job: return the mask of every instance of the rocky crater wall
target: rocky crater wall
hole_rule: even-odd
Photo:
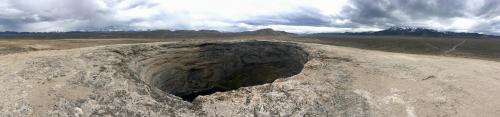
[[[227,91],[249,86],[259,85],[272,82],[279,78],[286,78],[292,76],[301,72],[305,64],[309,59],[309,53],[305,51],[302,47],[292,43],[280,42],[250,41],[248,42],[203,43],[197,44],[167,44],[159,46],[150,47],[144,46],[131,46],[127,52],[119,52],[130,57],[129,68],[136,77],[152,87],[157,88],[163,91],[180,97],[187,101],[191,101],[199,95],[207,95],[216,92]]]

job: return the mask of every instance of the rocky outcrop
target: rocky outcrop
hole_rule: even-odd
[[[7,83],[20,84],[12,88],[16,90],[5,90],[1,92],[7,94],[24,92],[28,94],[24,97],[15,96],[5,98],[1,100],[20,100],[19,102],[3,103],[1,107],[3,115],[10,116],[20,115],[29,116],[41,115],[52,116],[88,116],[97,115],[132,116],[136,115],[143,116],[158,116],[179,115],[190,116],[208,114],[199,108],[200,104],[190,103],[199,95],[206,95],[214,93],[235,90],[239,88],[259,85],[270,83],[279,78],[285,78],[293,76],[301,72],[306,62],[311,58],[309,52],[296,43],[283,42],[253,41],[245,41],[243,42],[216,42],[164,43],[110,46],[62,51],[37,52],[27,55],[15,54],[6,56],[26,56],[26,59],[5,59],[1,61],[14,61],[24,65],[2,64],[9,67],[4,67],[0,71],[4,72],[15,73],[13,69],[4,69],[12,66],[19,68],[18,73],[10,75],[16,78],[10,79],[1,79]],[[13,80],[18,77],[18,81]]]
[[[491,116],[498,115],[500,105],[498,92],[500,64],[496,62],[477,60],[389,53],[315,44],[273,41],[222,41],[203,42],[151,43],[147,44],[117,45],[67,50],[33,52],[5,55],[0,58],[0,116],[214,116],[410,116],[469,116],[478,115]]]

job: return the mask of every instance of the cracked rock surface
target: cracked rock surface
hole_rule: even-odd
[[[405,54],[373,51],[326,45],[292,42],[274,41],[211,41],[209,42],[170,42],[124,45],[115,45],[66,50],[43,51],[13,54],[0,56],[0,116],[68,116],[72,117],[103,116],[227,116],[365,116],[406,116],[410,117],[425,116],[500,116],[500,63],[491,61],[433,56]],[[195,96],[190,100],[184,99],[186,95],[204,93],[208,91],[214,91],[209,93]]]

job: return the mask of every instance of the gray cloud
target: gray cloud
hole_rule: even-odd
[[[344,8],[339,18],[351,20],[353,27],[362,26],[386,28],[392,26],[399,26],[403,25],[408,26],[426,27],[433,28],[440,28],[439,26],[451,25],[452,22],[458,18],[475,20],[479,23],[467,30],[473,32],[483,32],[493,34],[498,34],[499,32],[495,33],[494,29],[500,28],[498,20],[493,20],[490,18],[494,18],[500,15],[500,1],[496,0],[466,0],[462,1],[450,0],[352,0],[349,5]],[[446,29],[449,30],[460,30],[458,29]],[[437,26],[434,24],[441,24]]]
[[[42,0],[38,1],[26,0],[9,0],[1,3],[5,5],[0,5],[2,9],[9,9],[10,13],[0,14],[0,25],[8,30],[23,31],[33,31],[32,27],[36,27],[38,26],[42,29],[70,30],[74,30],[86,27],[102,27],[122,24],[127,22],[117,22],[118,20],[113,16],[115,11],[109,7],[114,4],[105,3],[94,0]]]
[[[484,18],[491,18],[497,16],[499,16],[500,14],[500,1],[498,0],[486,0],[484,4],[485,5],[481,7],[475,14],[475,15],[480,16]]]
[[[500,20],[494,20],[490,21],[487,21],[474,26],[473,28],[474,30],[472,31],[477,32],[488,34],[493,34],[500,35]]]
[[[441,19],[445,19],[465,16],[468,11],[466,11],[466,2],[458,2],[454,0],[352,0],[351,2],[352,6],[346,6],[344,9],[342,14],[343,18],[349,19],[356,23],[359,23],[360,25],[383,26],[399,25],[403,25],[411,21]]]
[[[246,24],[255,25],[286,25],[305,26],[328,26],[332,24],[332,22],[330,22],[331,17],[319,13],[320,11],[313,8],[301,8],[290,13],[288,13],[270,16],[261,16],[243,21],[241,22]]]

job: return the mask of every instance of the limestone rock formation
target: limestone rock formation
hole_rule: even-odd
[[[171,42],[125,45],[115,45],[65,50],[41,51],[0,56],[0,116],[68,116],[72,117],[103,116],[227,116],[388,116],[491,116],[500,115],[500,88],[500,63],[480,60],[417,55],[382,52],[316,44],[275,41],[213,41],[209,42]]]

